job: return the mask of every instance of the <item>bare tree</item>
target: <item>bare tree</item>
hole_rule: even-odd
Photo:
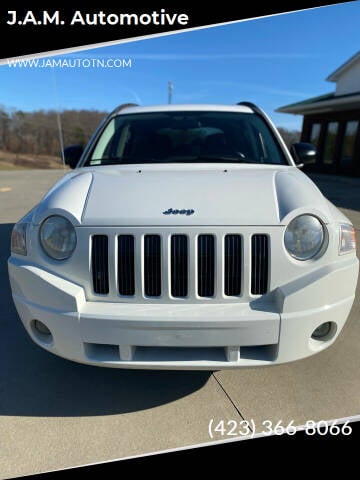
[[[278,130],[284,141],[289,148],[292,144],[300,141],[301,133],[299,130],[290,130],[283,127],[278,127]]]
[[[17,153],[35,155],[60,155],[59,134],[57,120],[57,112],[53,110],[46,111],[42,110],[30,112],[24,112],[19,110],[11,111],[0,106],[0,149],[13,153]],[[77,144],[85,145],[96,127],[107,113],[95,110],[65,110],[60,113],[62,128],[62,132],[64,139],[64,145]]]

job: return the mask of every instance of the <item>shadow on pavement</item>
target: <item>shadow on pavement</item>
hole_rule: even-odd
[[[52,417],[110,415],[147,409],[171,402],[188,395],[202,387],[210,377],[210,372],[152,371],[109,369],[82,365],[59,358],[43,350],[32,342],[24,329],[13,305],[7,271],[7,259],[9,255],[10,234],[13,224],[0,224],[0,283],[1,287],[0,306],[0,323],[2,342],[0,350],[0,415],[19,416],[43,416]]]

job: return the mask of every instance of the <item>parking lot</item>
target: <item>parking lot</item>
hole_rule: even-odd
[[[6,261],[9,255],[10,234],[13,224],[32,207],[63,173],[63,171],[0,171],[0,321],[2,341],[0,351],[0,424],[1,438],[0,461],[0,477],[5,478],[175,448],[209,441],[208,426],[210,420],[253,419],[257,426],[266,419],[301,425],[308,420],[332,419],[352,416],[360,413],[360,327],[359,292],[349,320],[337,342],[327,350],[313,357],[294,363],[268,368],[231,370],[213,373],[197,372],[136,371],[99,368],[76,364],[54,356],[37,347],[25,333],[11,300]],[[360,228],[360,179],[317,175],[313,177],[321,190],[350,217],[359,232]]]

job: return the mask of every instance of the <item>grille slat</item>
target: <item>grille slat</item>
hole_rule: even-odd
[[[135,296],[135,259],[134,250],[135,244],[133,235],[120,235],[118,238],[118,289],[120,294],[126,296]]]
[[[161,240],[159,235],[145,235],[144,240],[144,287],[145,295],[151,297],[159,297],[161,294]]]
[[[95,293],[100,294],[109,294],[109,278],[108,255],[108,237],[105,235],[94,235],[92,238],[92,267],[93,289]]]
[[[259,295],[267,293],[268,287],[269,258],[268,245],[268,236],[263,234],[257,234],[252,236],[251,243],[251,262],[252,266],[251,273],[251,293],[255,295]]]
[[[230,234],[225,236],[225,282],[224,291],[225,295],[230,296],[236,296],[240,295],[241,291],[242,254],[241,251],[242,246],[241,243],[241,236],[236,234]]]
[[[198,240],[198,295],[201,297],[213,297],[215,292],[215,243],[213,235],[199,235]]]
[[[188,294],[188,240],[186,235],[173,235],[171,238],[171,295],[174,297],[186,297]]]

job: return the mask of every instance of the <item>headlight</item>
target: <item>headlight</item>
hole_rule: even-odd
[[[356,234],[355,230],[353,226],[349,224],[343,224],[341,225],[340,226],[340,235],[339,252],[340,256],[342,254],[349,253],[354,250],[356,250]]]
[[[21,255],[27,255],[26,238],[27,223],[17,223],[13,228],[11,236],[11,253],[13,253]]]
[[[62,216],[55,215],[47,218],[42,224],[40,228],[40,242],[43,249],[47,255],[56,260],[64,260],[70,257],[75,249],[77,240],[75,230],[71,222]]]
[[[319,219],[312,215],[305,214],[297,217],[290,222],[286,229],[284,240],[285,246],[290,255],[296,259],[304,261],[310,259],[319,253],[323,245],[325,237],[324,228]]]

